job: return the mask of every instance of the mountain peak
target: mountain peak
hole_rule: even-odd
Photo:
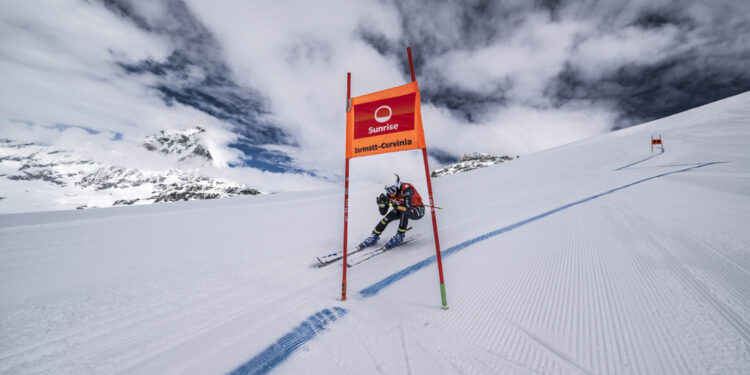
[[[158,134],[147,137],[143,144],[146,149],[163,153],[169,155],[184,155],[178,160],[183,161],[194,158],[203,159],[209,161],[213,159],[203,141],[203,135],[207,132],[204,128],[198,126],[183,131],[169,130],[163,130]]]
[[[473,152],[475,153],[465,154],[460,158],[459,163],[452,164],[441,169],[434,170],[431,174],[431,177],[439,177],[472,170],[485,167],[504,162],[513,160],[513,158],[509,156],[495,156],[490,154]]]

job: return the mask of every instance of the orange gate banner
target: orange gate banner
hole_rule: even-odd
[[[420,96],[417,81],[407,84],[357,97],[351,98],[347,108],[346,159],[384,153],[426,148],[421,115]]]

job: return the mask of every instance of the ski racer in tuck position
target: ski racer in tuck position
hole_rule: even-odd
[[[424,216],[425,209],[421,197],[414,186],[406,182],[401,182],[399,175],[395,174],[393,178],[389,178],[384,185],[385,194],[380,194],[376,199],[378,206],[381,215],[385,215],[375,227],[372,232],[371,236],[366,239],[358,246],[360,249],[374,245],[378,240],[383,231],[390,222],[399,220],[399,225],[397,233],[385,244],[385,248],[389,249],[398,245],[403,241],[406,233],[409,219],[418,220]],[[392,208],[389,213],[389,208]]]

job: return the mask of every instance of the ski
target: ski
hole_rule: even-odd
[[[339,250],[339,251],[331,253],[326,255],[318,256],[316,258],[319,264],[318,265],[319,268],[333,263],[343,258],[343,251]],[[353,248],[348,249],[348,255],[352,255],[368,248],[353,247]]]
[[[360,252],[354,256],[348,257],[347,262],[347,267],[352,267],[365,261],[389,251],[397,248],[407,244],[419,238],[419,235],[415,235],[406,239],[399,244],[387,250],[384,245],[377,248],[370,248],[369,251]]]
[[[317,262],[316,267],[320,268],[328,265],[334,263],[343,258],[343,251],[340,250],[329,254],[318,256],[316,256]],[[361,248],[357,246],[348,249],[348,256],[367,250],[371,251],[378,250],[371,247],[365,247]],[[410,237],[408,242],[420,235],[415,235],[414,238]],[[410,226],[407,231],[411,229]]]

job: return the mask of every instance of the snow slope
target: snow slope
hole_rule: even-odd
[[[207,373],[464,374],[735,374],[750,372],[750,104],[750,92],[674,116],[528,156],[509,163],[433,180],[438,216],[449,311],[442,311],[429,217],[412,224],[424,239],[348,269],[348,301],[340,301],[341,263],[320,269],[309,267],[315,256],[341,247],[342,191],[320,191],[78,211],[0,215],[0,373],[140,374]],[[374,199],[379,187],[353,187],[350,205],[350,244],[364,237],[378,220]],[[662,134],[666,151],[650,153],[650,136]],[[424,196],[423,182],[414,179]]]

